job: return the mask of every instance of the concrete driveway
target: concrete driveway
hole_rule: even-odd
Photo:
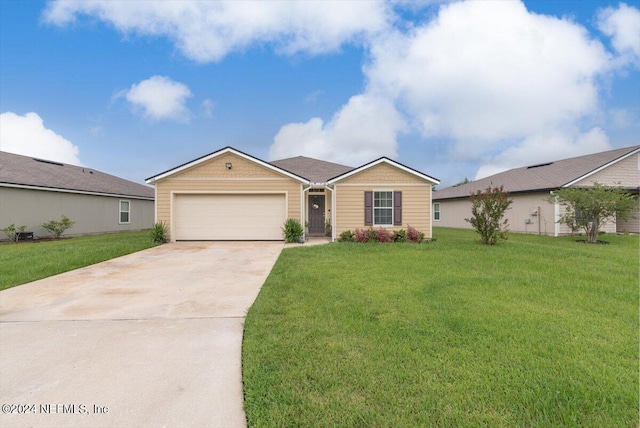
[[[0,401],[3,406],[0,421],[2,427],[245,427],[241,377],[241,346],[244,318],[283,247],[282,243],[235,243],[182,243],[168,244],[0,292]]]

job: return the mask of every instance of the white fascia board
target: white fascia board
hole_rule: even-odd
[[[145,181],[148,184],[153,184],[159,180],[163,179],[210,160],[227,153],[231,153],[271,170],[289,177],[298,181],[304,184],[309,184],[309,181],[287,171],[270,164],[259,159],[245,154],[230,147],[225,148],[172,169],[158,175],[150,178]]]
[[[77,190],[46,187],[29,185],[24,185],[5,183],[0,183],[0,187],[16,188],[34,190],[47,191],[63,193],[83,194],[90,195],[99,196],[114,197],[128,199],[134,199],[154,201],[154,197],[147,197],[131,195],[97,192]]]
[[[570,182],[562,186],[564,188],[569,187],[587,178],[592,175],[597,173],[608,167],[617,163],[637,153],[640,153],[640,147],[618,158],[613,160],[590,172],[581,176]]]
[[[377,160],[359,167],[344,174],[334,178],[328,181],[327,184],[333,184],[344,179],[361,172],[369,168],[373,167],[382,163],[385,163],[432,183],[435,185],[440,184],[440,181],[405,166],[385,157],[384,157]]]

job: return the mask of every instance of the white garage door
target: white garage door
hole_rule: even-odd
[[[283,240],[282,227],[286,219],[285,194],[189,194],[175,196],[174,216],[175,240]]]

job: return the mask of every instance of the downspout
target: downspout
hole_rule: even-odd
[[[306,208],[305,210],[306,205],[305,201],[306,199],[305,195],[308,191],[310,187],[304,188],[304,186],[301,182],[301,222],[306,235],[306,226],[305,228],[306,220]]]
[[[169,228],[170,232],[170,242],[176,242],[175,235],[175,221],[174,208],[175,196],[173,191],[169,191],[170,207],[170,224]]]
[[[560,233],[560,225],[559,220],[560,216],[559,209],[559,204],[556,197],[554,204],[554,237],[558,237]],[[549,193],[554,196],[554,194],[553,190]]]
[[[330,218],[331,224],[331,236],[332,242],[335,241],[335,201],[333,195],[334,197],[334,189],[330,188],[329,186],[325,184],[323,189],[330,191],[332,196],[331,201],[331,214]]]
[[[157,183],[154,183],[154,224],[156,224],[158,223],[157,214],[157,194],[158,190]]]
[[[336,203],[337,197],[336,198],[337,192],[337,185],[334,184],[334,186],[332,192],[332,242],[336,242],[337,220],[336,222],[337,217],[336,213],[337,211],[337,207]]]
[[[433,238],[433,230],[432,232],[433,226],[434,217],[433,210],[433,202],[432,197],[433,189],[434,185],[430,185],[430,194],[429,203],[430,209],[430,217],[429,221],[430,225],[430,230],[429,232],[431,241]]]

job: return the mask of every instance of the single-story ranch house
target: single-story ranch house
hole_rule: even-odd
[[[343,231],[369,227],[384,227],[390,230],[406,229],[409,224],[431,238],[431,199],[432,187],[440,182],[430,176],[384,157],[356,168],[304,157],[297,157],[270,162],[261,160],[230,147],[226,147],[147,179],[147,183],[156,186],[156,222],[164,221],[169,227],[170,240],[283,240],[282,227],[287,218],[297,219],[302,224],[308,223],[309,235],[325,235],[325,225],[332,225],[331,236],[334,241]]]
[[[152,188],[89,168],[67,164],[4,152],[0,152],[0,229],[13,224],[17,227],[23,225],[37,237],[50,237],[50,233],[41,226],[50,220],[59,220],[64,214],[76,223],[66,232],[64,236],[150,229],[153,225],[154,193]],[[0,233],[0,239],[8,239],[5,235]]]
[[[488,187],[498,187],[502,185],[511,195],[513,202],[505,217],[509,220],[510,231],[551,235],[558,236],[572,233],[567,225],[557,223],[558,218],[564,213],[564,207],[557,203],[551,203],[546,200],[556,190],[568,187],[592,187],[594,182],[610,186],[618,186],[626,188],[631,193],[638,195],[640,183],[640,146],[633,146],[599,153],[513,169],[462,185],[450,187],[434,192],[433,203],[434,222],[436,226],[459,228],[471,228],[470,224],[463,219],[471,217],[470,194]],[[623,232],[640,233],[640,210],[636,210],[627,221],[621,219],[604,225],[601,230],[608,233]]]

